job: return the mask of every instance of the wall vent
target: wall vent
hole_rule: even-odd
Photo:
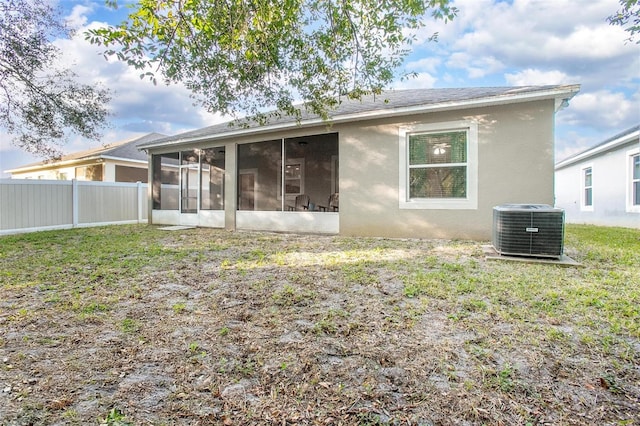
[[[564,210],[544,204],[504,204],[493,208],[493,245],[498,254],[537,257],[551,257],[558,258],[562,256],[563,252],[564,226]]]

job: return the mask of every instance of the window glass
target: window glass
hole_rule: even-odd
[[[297,195],[301,194],[303,189],[302,180],[302,171],[303,165],[302,161],[295,161],[285,165],[285,193],[289,195]]]
[[[588,168],[584,170],[584,206],[592,206],[593,202],[592,197],[592,168]]]
[[[640,155],[635,155],[633,158],[633,189],[632,187],[633,195],[633,205],[637,206],[640,205]]]
[[[410,190],[413,198],[462,198],[466,197],[466,167],[440,167],[436,168],[410,169]]]
[[[146,168],[131,167],[127,166],[116,165],[115,170],[116,182],[132,182],[130,183],[138,182],[147,183],[148,177],[148,173]]]
[[[466,148],[466,132],[456,132],[433,134],[410,135],[410,165],[433,164],[456,163],[464,163],[467,161]]]
[[[92,165],[88,166],[76,167],[75,172],[75,177],[77,180],[92,181],[102,181],[102,165]]]
[[[409,135],[409,198],[467,198],[467,131],[454,131],[450,132]]]

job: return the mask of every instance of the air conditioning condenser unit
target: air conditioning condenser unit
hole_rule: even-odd
[[[564,226],[564,210],[544,204],[504,204],[493,208],[493,246],[500,255],[507,255],[560,258],[563,254]]]

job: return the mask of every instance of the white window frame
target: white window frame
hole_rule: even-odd
[[[581,192],[580,199],[580,207],[582,211],[593,211],[595,202],[594,195],[594,169],[593,164],[589,163],[583,165],[580,169],[580,188]],[[585,181],[585,174],[588,169],[592,170],[591,171],[591,186],[587,187]],[[587,188],[591,188],[591,205],[586,205],[586,200],[585,193]]]
[[[282,161],[278,161],[279,172],[277,178],[278,191],[277,198],[279,200],[281,200],[283,191],[285,192],[285,200],[289,201],[294,199],[298,195],[305,194],[305,157],[300,157],[298,158],[288,158],[285,163],[285,168],[282,167]],[[286,173],[286,167],[291,165],[300,165],[300,192],[295,193],[293,192],[286,192]]]
[[[626,205],[626,211],[630,213],[640,213],[640,205],[633,205],[633,185],[634,181],[633,174],[633,166],[634,168],[633,160],[635,156],[640,155],[640,148],[636,148],[626,152],[627,164],[627,176]]]
[[[478,208],[478,127],[477,122],[463,120],[447,122],[426,124],[417,124],[409,126],[399,127],[399,209],[461,209],[474,210]],[[466,198],[409,198],[409,137],[413,134],[431,133],[454,132],[467,131],[467,170],[466,179],[467,185]]]

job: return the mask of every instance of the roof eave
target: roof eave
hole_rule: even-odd
[[[25,167],[18,168],[4,171],[7,173],[13,174],[35,172],[41,170],[58,168],[63,167],[67,167],[82,163],[82,164],[95,161],[95,162],[100,163],[98,160],[107,160],[139,163],[143,164],[147,164],[148,161],[114,156],[102,155],[96,155],[87,157],[60,161],[54,161],[47,163]]]
[[[122,157],[112,156],[102,156],[103,160],[108,160],[126,162],[135,163],[139,163],[147,165],[148,161],[146,160],[134,159]]]
[[[103,156],[89,156],[91,157],[86,157],[68,160],[57,161],[53,161],[48,163],[43,163],[36,165],[22,167],[5,171],[5,173],[12,173],[10,174],[32,172],[40,170],[69,166],[79,163],[84,163],[100,159]]]
[[[175,139],[159,143],[149,143],[141,144],[136,148],[143,150],[173,146],[180,146],[195,143],[220,140],[252,134],[254,135],[289,129],[311,127],[330,123],[335,124],[408,115],[413,115],[421,113],[447,111],[451,110],[526,102],[548,99],[555,99],[555,112],[568,105],[568,101],[579,92],[580,85],[568,85],[564,86],[558,86],[551,89],[514,94],[509,94],[459,101],[453,101],[383,110],[379,110],[340,115],[327,121],[317,118],[295,122],[289,122],[259,127],[245,128],[218,134],[197,136],[183,139]]]
[[[563,160],[555,164],[555,171],[579,162],[604,152],[609,151],[618,147],[625,145],[630,142],[640,139],[640,130],[637,130],[622,136],[603,145],[600,145],[569,158]]]

